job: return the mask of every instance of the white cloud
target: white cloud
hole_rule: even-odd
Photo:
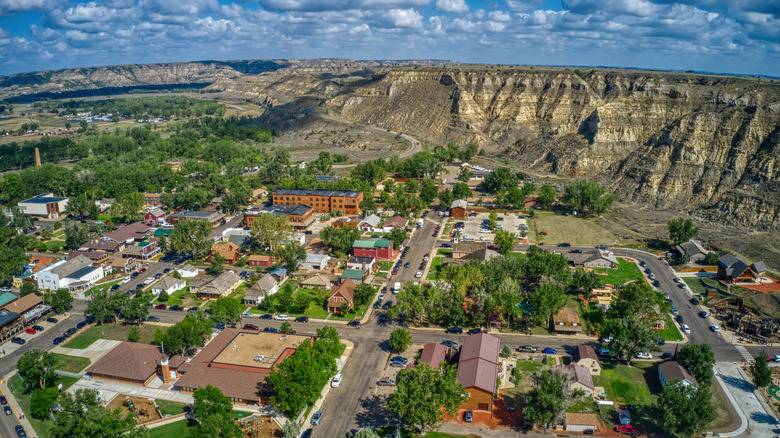
[[[392,9],[387,12],[387,15],[396,27],[401,27],[418,28],[422,26],[422,15],[417,11],[411,8],[407,9]]]
[[[469,11],[469,7],[464,0],[436,0],[436,9],[440,11],[460,14],[465,13]]]
[[[39,11],[46,11],[58,6],[64,2],[60,0],[0,0],[0,15],[6,15],[18,12]]]
[[[502,11],[496,10],[498,11],[491,11],[489,14],[490,20],[498,22],[507,22],[511,21],[511,17],[509,13]]]

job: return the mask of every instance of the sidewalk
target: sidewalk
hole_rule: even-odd
[[[771,410],[765,403],[760,395],[756,393],[756,388],[749,380],[746,374],[736,363],[730,362],[726,363],[715,363],[715,376],[721,384],[730,400],[740,416],[742,424],[738,429],[730,433],[719,435],[724,436],[735,436],[745,434],[752,437],[770,437],[780,433],[780,425]]]
[[[89,358],[92,364],[93,364],[103,357],[121,342],[119,341],[104,339],[99,339],[85,349],[67,348],[63,346],[56,346],[51,351],[55,353],[72,356]]]
[[[0,393],[6,397],[8,405],[12,409],[14,417],[18,424],[22,425],[30,438],[37,437],[35,430],[25,416],[24,418],[20,419],[18,414],[24,413],[13,394],[8,386],[8,382],[17,372],[13,371],[3,377],[0,387]]]
[[[311,427],[311,418],[316,411],[320,410],[327,396],[332,388],[329,381],[322,390],[321,395],[314,404],[310,410],[308,415],[304,420],[300,430],[305,430],[306,428]],[[336,360],[339,374],[344,367],[346,362],[346,361],[354,348],[354,344],[350,341],[343,339],[340,341],[346,345],[344,353]]]

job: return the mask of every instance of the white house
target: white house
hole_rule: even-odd
[[[40,271],[36,274],[36,278],[39,289],[50,290],[55,290],[61,288],[66,288],[72,291],[85,290],[89,288],[104,277],[104,271],[102,267],[95,267],[90,259],[82,255],[79,255],[68,261],[61,261],[50,265]]]
[[[152,286],[151,290],[153,294],[158,295],[164,291],[169,295],[177,291],[185,288],[186,284],[184,280],[173,278],[175,277],[166,276],[157,282]]]
[[[374,231],[378,226],[381,218],[375,214],[371,214],[359,223],[358,227],[361,231],[368,232]]]
[[[264,298],[273,294],[279,290],[279,283],[269,274],[265,274],[250,288],[246,292],[244,296],[243,303],[246,305],[257,305],[264,300]]]
[[[33,216],[49,218],[57,218],[62,214],[64,214],[70,198],[64,197],[56,197],[51,193],[44,193],[18,203],[18,207],[23,214],[27,216]]]
[[[697,384],[696,379],[688,373],[686,369],[676,361],[668,360],[661,363],[658,367],[659,381],[663,387],[666,383],[678,380],[682,381],[685,386]]]
[[[372,257],[361,257],[353,256],[347,261],[346,266],[347,269],[363,270],[367,272],[372,272],[376,265],[376,258]]]
[[[300,265],[300,269],[305,270],[316,271],[320,271],[324,270],[327,265],[329,259],[329,255],[317,254],[307,254],[306,259]]]
[[[303,246],[305,245],[305,235],[304,233],[294,232],[295,233],[290,233],[290,235],[285,239],[281,241],[281,244],[285,245],[294,242],[296,242]]]
[[[190,264],[186,264],[176,269],[180,276],[184,278],[192,278],[198,276],[200,269]]]

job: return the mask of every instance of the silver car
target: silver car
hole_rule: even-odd
[[[323,415],[321,410],[314,413],[311,420],[311,425],[318,425],[321,420]]]

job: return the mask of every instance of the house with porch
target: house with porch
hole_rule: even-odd
[[[259,267],[267,267],[271,266],[274,262],[274,258],[272,256],[262,255],[250,255],[247,262],[248,266]]]
[[[229,242],[219,242],[212,244],[211,249],[211,258],[218,254],[224,258],[226,264],[230,265],[234,264],[239,261],[241,257],[240,248],[239,246],[233,243],[228,241]]]
[[[243,303],[246,305],[255,306],[262,302],[265,298],[279,291],[279,283],[269,274],[265,274],[251,287],[246,292],[244,296]]]
[[[592,379],[591,374],[587,368],[583,366],[575,364],[568,365],[556,365],[554,369],[571,378],[571,388],[582,390],[586,396],[591,396],[595,390],[595,386]]]
[[[331,294],[328,299],[327,306],[327,311],[330,313],[337,313],[341,314],[341,306],[346,304],[349,310],[354,307],[354,290],[356,285],[352,280],[348,279],[337,286],[332,286],[331,290]]]
[[[154,208],[144,213],[144,223],[149,226],[154,227],[163,224],[167,215],[165,211],[160,208]]]
[[[381,218],[375,214],[372,214],[362,220],[358,226],[358,229],[364,232],[371,232],[375,230],[378,226]]]
[[[682,381],[685,386],[698,384],[697,383],[696,379],[691,375],[688,372],[680,363],[674,360],[667,360],[658,365],[658,370],[659,380],[662,386],[666,386],[666,383],[678,380]]]
[[[217,299],[229,295],[241,284],[242,280],[234,271],[225,271],[207,283],[201,288],[197,292],[198,297],[209,299]],[[192,283],[190,285],[192,288]]]
[[[368,279],[369,272],[365,271],[361,269],[344,269],[340,277],[340,282],[350,281],[357,285],[364,283]]]
[[[553,316],[553,329],[556,334],[579,334],[583,328],[577,310],[569,307],[565,307]]]
[[[719,258],[717,264],[718,269],[717,278],[727,284],[738,284],[743,283],[748,284],[752,283],[754,284],[761,283],[766,269],[764,262],[760,261],[749,264],[740,256],[735,256],[731,254],[725,254]]]
[[[500,343],[499,339],[486,333],[473,334],[466,337],[460,352],[458,367],[458,380],[469,396],[460,408],[492,412],[494,399],[498,393],[497,384],[499,361]]]

